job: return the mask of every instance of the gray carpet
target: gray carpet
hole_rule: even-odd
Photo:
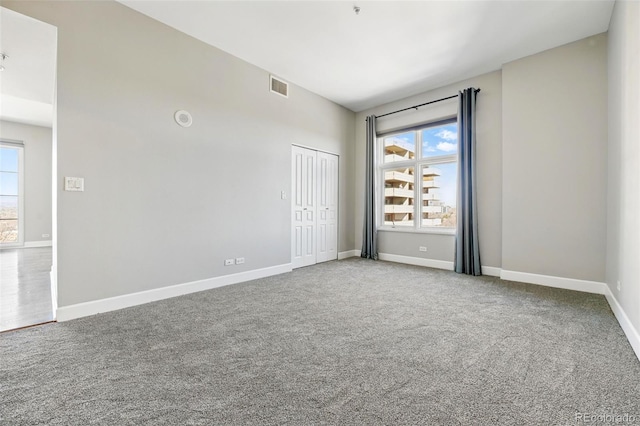
[[[314,424],[543,425],[576,425],[576,414],[633,416],[640,423],[640,364],[602,296],[502,281],[491,277],[469,278],[445,271],[351,258],[305,268],[285,274],[77,320],[0,334],[0,423],[68,425]]]

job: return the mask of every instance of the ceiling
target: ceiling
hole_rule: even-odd
[[[51,127],[52,123],[55,79],[56,51],[56,28],[50,25],[15,12],[5,8],[0,8],[0,51],[8,55],[4,62],[5,71],[0,72],[0,119],[37,125]]]
[[[283,78],[355,111],[359,111],[498,69],[504,63],[608,30],[614,0],[492,1],[252,1],[120,0],[123,4]],[[51,127],[55,79],[56,27],[0,7],[0,51],[9,55],[0,74],[0,119]],[[357,15],[352,8],[357,4],[361,9]]]
[[[123,4],[298,85],[355,111],[359,111],[498,69],[505,63],[551,48],[607,31],[614,4],[614,0],[484,1],[250,1],[118,0]],[[361,8],[359,15],[354,12],[354,4]]]

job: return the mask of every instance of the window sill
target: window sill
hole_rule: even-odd
[[[455,236],[456,232],[455,228],[420,228],[420,229],[404,227],[396,227],[384,226],[376,229],[381,232],[393,232],[404,233],[423,234],[427,234],[448,235]]]
[[[19,242],[15,243],[11,242],[13,243],[0,243],[0,250],[5,249],[13,249],[20,248],[24,247],[24,244]]]

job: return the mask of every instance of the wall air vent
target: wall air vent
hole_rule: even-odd
[[[288,98],[288,83],[275,77],[272,74],[270,77],[270,91],[274,93],[278,94],[284,97]]]

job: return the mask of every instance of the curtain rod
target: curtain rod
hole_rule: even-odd
[[[432,101],[421,104],[406,108],[391,112],[376,116],[376,118],[379,118],[390,115],[409,110],[413,109],[417,109],[416,110],[420,107],[431,104],[450,99],[458,97],[458,95],[454,95],[452,96],[451,96]],[[482,90],[480,89],[475,89],[475,94],[476,94]]]

